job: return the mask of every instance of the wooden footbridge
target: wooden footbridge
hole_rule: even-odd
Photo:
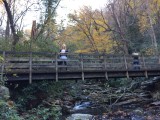
[[[139,56],[139,64],[137,65],[133,65],[133,57],[131,56],[116,55],[98,54],[69,54],[67,55],[68,59],[67,61],[66,59],[67,65],[59,65],[60,59],[58,59],[59,55],[55,53],[35,52],[16,52],[4,51],[0,51],[0,65],[1,67],[0,72],[1,80],[5,80],[4,79],[8,82],[22,82],[27,81],[30,83],[34,82],[32,81],[49,80],[56,80],[54,81],[63,80],[74,80],[97,79],[104,79],[108,80],[110,78],[120,78],[125,77],[129,78],[140,77],[146,77],[146,78],[154,76],[160,76],[160,57],[158,56]],[[137,69],[134,68],[139,68]]]

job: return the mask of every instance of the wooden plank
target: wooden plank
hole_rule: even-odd
[[[61,72],[59,76],[59,80],[69,80],[73,79],[73,80],[77,79],[81,79],[82,75],[81,77],[81,71],[77,72],[72,72],[68,73],[67,71],[65,72]],[[43,79],[50,80],[55,80],[55,73],[56,72],[52,73],[33,74],[33,80],[45,80]],[[95,71],[91,72],[84,71],[85,73],[85,79],[90,79],[105,78],[104,71],[99,72]],[[126,77],[126,73],[121,71],[117,72],[116,72],[110,71],[112,72],[108,72],[108,77],[111,78],[122,78]],[[24,74],[24,75],[22,74],[20,75],[19,76],[19,77],[10,76],[8,77],[10,81],[11,82],[15,82],[12,80],[20,80],[18,81],[23,82],[23,80],[27,80],[29,79],[28,75]],[[130,72],[129,70],[129,75],[132,77],[145,77],[144,72],[145,71],[132,71]],[[154,72],[156,71],[148,71],[149,74],[148,75],[153,77],[154,76],[160,75],[160,71]]]

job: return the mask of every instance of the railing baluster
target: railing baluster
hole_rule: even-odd
[[[5,63],[6,57],[5,59],[6,55],[5,51],[3,51],[3,58],[1,70],[1,81],[3,81],[3,76],[5,67]]]
[[[126,75],[129,80],[129,78],[128,68],[126,56],[124,54],[124,59],[126,71]]]
[[[56,52],[55,57],[55,61],[56,73],[56,82],[58,82],[58,56]]]
[[[31,85],[32,81],[32,52],[30,52],[29,57],[29,82]]]

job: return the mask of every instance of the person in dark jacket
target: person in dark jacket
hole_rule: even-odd
[[[132,54],[133,58],[133,69],[135,70],[139,70],[140,68],[139,53],[138,55],[138,53],[134,53]]]

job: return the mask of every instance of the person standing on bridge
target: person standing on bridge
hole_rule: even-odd
[[[139,53],[134,53],[132,54],[133,58],[133,66],[134,70],[140,70],[140,64],[139,57]]]
[[[60,60],[61,60],[59,64],[60,65],[67,65],[66,59],[67,61],[67,57],[68,49],[67,51],[66,46],[67,45],[63,44],[60,51]],[[66,68],[66,70],[67,70],[67,69]]]

